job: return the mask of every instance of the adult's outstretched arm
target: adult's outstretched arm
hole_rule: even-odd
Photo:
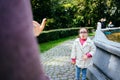
[[[48,80],[48,76],[47,78],[43,70],[42,65],[39,59],[39,53],[37,43],[35,38],[33,34],[32,13],[31,11],[30,0],[0,0],[0,80]]]

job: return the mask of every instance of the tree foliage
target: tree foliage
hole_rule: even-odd
[[[109,21],[113,21],[113,22],[115,26],[119,26],[120,18],[120,5],[119,7],[120,1],[118,0],[33,0],[31,1],[33,13],[34,17],[34,19],[40,22],[44,17],[48,18],[47,24],[45,29],[47,30],[51,29],[68,28],[72,27],[89,26],[96,26],[97,21],[101,18],[106,18],[108,24]]]

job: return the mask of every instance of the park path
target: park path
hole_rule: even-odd
[[[41,54],[41,58],[44,69],[46,73],[50,78],[52,80],[75,80],[75,65],[72,65],[71,63],[71,59],[70,54],[71,56],[71,51],[74,39],[72,40],[65,41],[64,43],[63,43],[47,51],[43,54]],[[91,36],[93,37],[90,37],[92,40],[94,36]]]
[[[44,69],[46,73],[51,79],[52,80],[74,80],[75,76],[75,65],[73,65],[70,63],[71,59],[70,57],[72,45],[73,45],[73,40],[68,40],[70,41],[65,41],[65,42],[47,51],[43,54],[41,56],[42,60],[41,58],[43,65]]]

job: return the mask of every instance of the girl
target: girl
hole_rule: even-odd
[[[82,80],[86,80],[86,75],[88,66],[90,65],[91,61],[92,58],[94,53],[95,53],[95,49],[96,49],[94,44],[92,40],[90,40],[90,38],[88,36],[88,30],[85,28],[81,28],[79,31],[79,38],[75,39],[72,49],[71,57],[72,61],[73,62],[71,63],[76,65],[76,74],[75,72],[76,76],[75,74],[76,80],[80,80],[80,72],[82,72]]]

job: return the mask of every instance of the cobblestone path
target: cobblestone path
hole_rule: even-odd
[[[75,66],[70,63],[71,59],[70,60],[71,49],[73,44],[73,40],[69,40],[71,41],[67,41],[58,46],[55,47],[49,50],[43,54],[41,56],[44,68],[44,69],[47,74],[51,79],[52,80],[74,80],[75,76]]]

